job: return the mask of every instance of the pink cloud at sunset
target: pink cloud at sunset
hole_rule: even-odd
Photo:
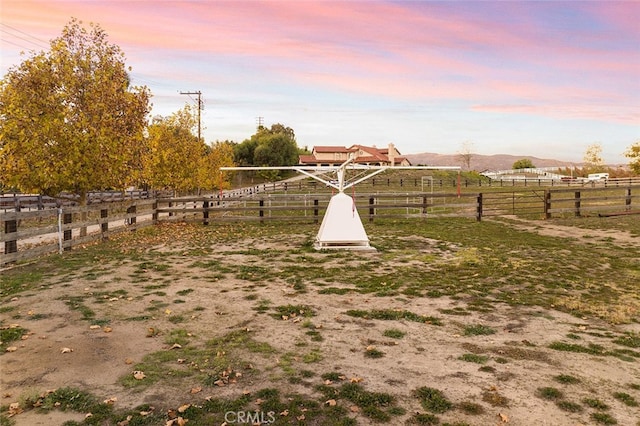
[[[56,37],[72,17],[99,24],[126,55],[135,84],[147,85],[154,95],[154,114],[169,115],[190,100],[178,94],[182,90],[201,90],[208,104],[204,116],[208,141],[228,139],[243,141],[255,131],[255,117],[264,116],[267,124],[278,121],[295,129],[300,145],[331,144],[385,144],[392,141],[405,153],[450,151],[471,140],[480,153],[494,153],[495,148],[509,146],[513,154],[532,155],[542,139],[550,136],[574,148],[578,160],[586,146],[599,141],[608,160],[621,163],[623,150],[640,137],[640,2],[564,2],[268,1],[28,1],[4,0],[1,11],[2,73],[26,58],[19,51],[46,50],[48,41]],[[525,120],[545,126],[544,132],[527,136],[509,134],[511,120]],[[348,110],[365,120],[388,123],[388,131],[333,113]]]

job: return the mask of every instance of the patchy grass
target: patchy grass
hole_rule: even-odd
[[[598,424],[609,425],[614,425],[618,423],[616,419],[609,414],[600,412],[594,412],[596,413],[591,413],[590,418],[595,422]]]
[[[370,383],[380,386],[379,378],[367,377],[363,383],[347,383],[340,372],[321,377],[334,383],[315,389],[319,368],[341,368],[340,359],[331,357],[327,348],[342,327],[368,327],[371,321],[399,321],[391,329],[376,323],[375,333],[362,339],[367,346],[367,337],[385,336],[399,349],[428,353],[430,347],[414,347],[414,331],[423,325],[442,325],[445,321],[431,314],[445,315],[464,337],[455,336],[467,342],[496,333],[502,327],[488,315],[499,317],[505,304],[545,313],[545,320],[554,320],[547,309],[557,309],[583,319],[585,326],[595,317],[613,323],[640,323],[637,287],[639,249],[621,246],[612,239],[594,238],[586,245],[515,229],[497,221],[481,222],[453,219],[429,221],[428,226],[417,226],[414,220],[377,220],[369,224],[378,252],[374,254],[315,252],[309,237],[302,246],[283,250],[242,248],[222,253],[211,252],[213,245],[230,247],[245,235],[263,241],[275,236],[285,245],[291,245],[291,236],[282,237],[284,227],[271,224],[161,225],[145,232],[128,233],[109,242],[50,257],[25,267],[10,270],[0,276],[0,302],[11,305],[13,296],[28,297],[53,285],[63,288],[75,280],[87,281],[92,289],[106,285],[106,272],[124,266],[127,272],[118,285],[128,290],[76,292],[62,298],[74,318],[94,324],[125,319],[153,338],[163,339],[168,348],[144,356],[131,370],[144,371],[145,379],[137,380],[129,373],[118,382],[124,387],[145,390],[157,384],[159,389],[183,393],[192,386],[227,386],[224,398],[201,399],[184,412],[191,424],[223,424],[224,409],[256,410],[258,397],[268,409],[288,411],[288,415],[279,417],[277,424],[353,424],[360,415],[366,422],[425,424],[441,424],[437,395],[462,415],[490,417],[482,406],[507,407],[510,401],[497,388],[477,390],[477,401],[451,402],[439,391],[425,387],[413,394],[427,413],[406,414],[406,396],[369,392]],[[553,360],[560,356],[549,349],[599,356],[608,356],[629,362],[638,362],[640,338],[637,332],[619,333],[606,328],[582,330],[577,326],[561,340],[543,348],[541,341],[516,341],[475,351],[464,347],[460,360],[480,364],[484,375],[472,370],[469,375],[498,381],[521,380],[500,372],[509,366],[513,370],[530,361],[547,363],[556,388],[539,391],[545,407],[575,414],[585,409],[601,414],[609,408],[603,401],[619,401],[618,408],[634,407],[640,383],[621,384],[628,393],[597,388],[590,399],[575,403],[561,397],[587,388],[587,381],[554,370]],[[190,304],[202,294],[203,284],[215,289],[226,280],[241,279],[236,300],[250,300],[245,317],[225,311],[219,319],[232,322],[204,337],[191,335],[192,314],[210,318],[229,307],[211,304],[194,308]],[[291,347],[276,348],[245,329],[276,324],[261,313],[290,322],[276,325],[291,335]],[[147,308],[112,317],[107,304],[110,298],[144,300]],[[368,321],[343,320],[336,328],[321,295],[346,295],[330,298],[341,303],[339,310],[351,317]],[[375,362],[363,358],[385,356],[348,341],[354,357],[374,366],[391,361],[391,354]],[[450,299],[455,308],[426,311],[415,300],[421,297]],[[165,424],[166,411],[143,417],[132,412],[131,424]],[[45,319],[2,305],[0,313],[24,319]],[[198,277],[198,283],[175,286],[182,267],[189,267],[188,277]],[[125,411],[106,413],[102,424],[116,424],[126,419]],[[373,309],[360,301],[383,300],[385,309]],[[312,235],[317,225],[300,224],[300,232]],[[262,291],[264,286],[274,283],[283,294]],[[290,391],[305,386],[311,395],[301,396]],[[2,336],[3,345],[20,338],[7,331],[8,337]],[[389,384],[397,382],[400,390],[403,377],[389,377]],[[258,390],[254,384],[267,381],[269,388]],[[243,265],[233,254],[251,258]],[[590,420],[605,425],[606,416]],[[485,365],[490,359],[504,366]],[[235,291],[221,285],[220,293]],[[495,328],[477,323],[485,321],[495,324]],[[251,395],[239,395],[246,386]],[[628,222],[637,231],[640,226]]]
[[[468,325],[464,327],[463,332],[465,336],[488,335],[494,334],[497,332],[493,328],[484,325],[478,324],[473,325]]]
[[[458,359],[459,359],[463,361],[468,362],[480,364],[485,364],[489,359],[489,357],[484,355],[469,353],[461,355]]]
[[[554,401],[559,400],[564,398],[564,394],[559,390],[553,387],[542,387],[537,389],[536,393],[540,398]]]
[[[413,395],[417,398],[424,409],[433,413],[443,413],[453,408],[453,404],[449,401],[441,391],[427,386],[418,388],[413,391]]]
[[[395,329],[391,328],[393,329],[388,329],[384,330],[383,335],[383,336],[395,339],[401,339],[407,334],[399,329]]]
[[[581,380],[580,379],[573,376],[564,374],[559,374],[561,375],[554,376],[554,380],[560,383],[565,384],[576,384],[581,382]]]
[[[366,347],[364,355],[368,358],[380,358],[384,357],[385,353],[381,351],[374,347]]]
[[[634,397],[627,393],[623,392],[615,392],[612,396],[626,405],[632,407],[637,407],[639,404],[637,400]]]
[[[582,402],[589,407],[594,409],[603,411],[605,410],[609,410],[610,408],[611,407],[602,401],[596,398],[584,398]]]
[[[346,314],[353,317],[357,317],[366,319],[387,320],[405,320],[436,325],[442,325],[442,321],[438,318],[430,316],[420,315],[414,313],[406,310],[381,309],[373,309],[371,310],[348,310]]]
[[[23,328],[19,326],[8,326],[0,328],[0,355],[4,354],[12,342],[20,340],[22,336],[28,333],[28,330]]]
[[[558,400],[560,401],[556,401],[556,404],[561,410],[573,413],[578,413],[583,411],[584,410],[582,406],[580,404],[565,400]]]

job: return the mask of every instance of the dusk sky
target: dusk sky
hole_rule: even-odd
[[[267,127],[278,122],[294,129],[299,146],[359,144],[385,146],[392,141],[403,155],[427,152],[454,154],[468,144],[474,153],[526,155],[581,162],[588,145],[600,143],[607,163],[628,163],[622,152],[640,137],[640,2],[590,1],[487,2],[433,1],[117,1],[2,0],[0,4],[1,75],[30,56],[30,51],[49,51],[49,44],[72,18],[99,24],[109,36],[109,41],[123,49],[135,85],[147,85],[153,94],[153,115],[169,115],[193,100],[179,91],[201,91],[205,105],[202,116],[203,136],[207,142],[229,139],[240,143],[254,134],[259,116]]]

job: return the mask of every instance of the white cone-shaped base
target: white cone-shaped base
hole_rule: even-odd
[[[376,250],[369,245],[369,240],[363,226],[353,200],[351,197],[341,192],[333,196],[330,201],[325,214],[319,231],[316,238],[315,249],[331,248]]]

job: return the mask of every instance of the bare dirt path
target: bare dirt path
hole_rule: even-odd
[[[594,238],[611,240],[620,245],[627,245],[635,247],[640,247],[640,237],[632,235],[630,232],[610,229],[590,229],[561,225],[546,221],[524,219],[514,215],[506,215],[498,219],[502,223],[508,223],[514,228],[553,237],[578,239],[585,242],[593,241]]]

